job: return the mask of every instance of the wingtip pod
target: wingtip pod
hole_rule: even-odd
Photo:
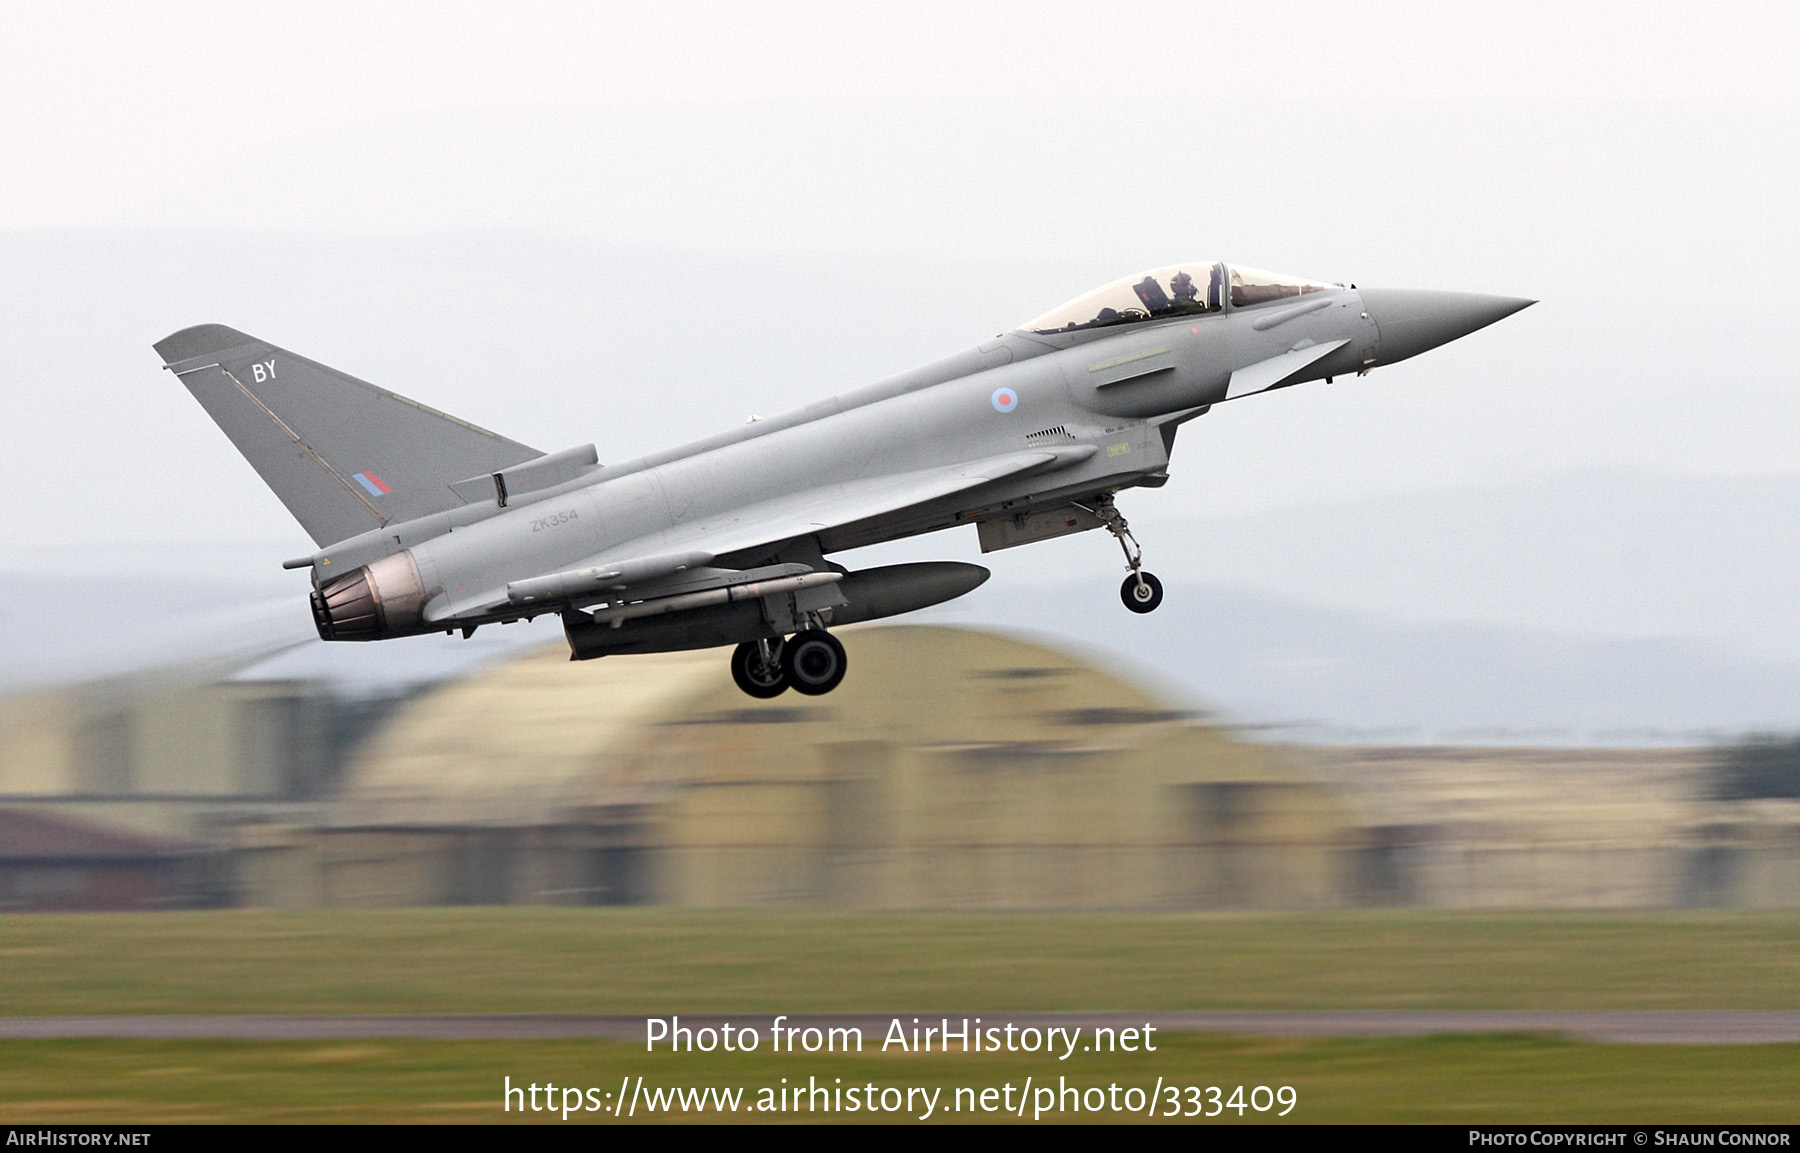
[[[168,366],[205,356],[213,355],[231,348],[261,343],[253,337],[221,324],[202,324],[179,330],[154,343],[153,348]]]

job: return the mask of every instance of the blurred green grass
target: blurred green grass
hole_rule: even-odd
[[[1800,1009],[1800,914],[1790,911],[1479,914],[1431,912],[1247,914],[852,914],[634,909],[478,908],[299,912],[246,911],[101,915],[11,915],[0,919],[0,1015],[192,1013],[596,1013],[605,1014],[1258,1009]]]
[[[1285,1120],[1296,1122],[1573,1123],[1792,1123],[1795,1085],[1800,1083],[1800,1046],[1665,1047],[1596,1045],[1517,1036],[1308,1040],[1170,1036],[1153,1053],[1058,1060],[1001,1054],[817,1057],[760,1054],[645,1054],[636,1045],[602,1042],[0,1042],[0,1123],[380,1122],[563,1123],[556,1113],[501,1113],[503,1079],[616,1092],[623,1076],[643,1076],[648,1087],[741,1086],[753,1102],[757,1088],[818,1078],[825,1083],[942,1087],[941,1105],[954,1101],[954,1088],[1051,1083],[1063,1075],[1075,1086],[1220,1085],[1226,1098],[1236,1085],[1294,1086],[1299,1102]],[[733,1120],[899,1121],[903,1116],[792,1113],[734,1115]],[[1016,1122],[1012,1116],[963,1112],[932,1120]],[[1057,1116],[1064,1121],[1143,1120],[1112,1113]],[[617,1123],[605,1113],[584,1113],[567,1121]],[[1246,1110],[1245,1120],[1273,1124],[1282,1119]],[[1228,1109],[1208,1124],[1238,1121]],[[640,1106],[636,1120],[659,1120]],[[678,1119],[721,1120],[716,1113]]]

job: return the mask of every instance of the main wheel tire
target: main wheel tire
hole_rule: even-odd
[[[764,664],[758,642],[748,642],[736,646],[730,661],[731,673],[736,684],[747,695],[760,699],[774,698],[785,691],[790,686],[778,653],[777,660],[772,664]]]
[[[1120,589],[1121,600],[1129,610],[1140,614],[1152,612],[1163,602],[1163,589],[1159,580],[1147,571],[1127,577]]]
[[[798,633],[787,641],[782,650],[781,661],[786,683],[796,691],[808,695],[822,695],[835,689],[843,679],[847,668],[847,659],[842,644],[824,630],[810,629]]]

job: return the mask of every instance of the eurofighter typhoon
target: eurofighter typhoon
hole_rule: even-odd
[[[354,642],[460,630],[557,613],[575,659],[730,645],[734,680],[751,697],[829,693],[846,675],[846,656],[830,628],[909,612],[966,594],[990,576],[984,567],[944,561],[848,570],[826,558],[839,551],[972,523],[984,553],[1098,528],[1118,539],[1128,572],[1120,591],[1126,610],[1148,614],[1164,599],[1114,498],[1127,488],[1163,486],[1179,427],[1218,404],[1400,361],[1487,326],[1533,302],[1501,296],[1324,283],[1205,261],[1160,268],[1105,285],[977,347],[902,375],[683,446],[618,464],[601,464],[593,444],[545,453],[219,324],[184,328],[153,346],[320,547],[284,567],[311,569],[313,614],[322,639]]]

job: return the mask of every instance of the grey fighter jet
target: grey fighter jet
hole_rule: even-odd
[[[346,642],[460,631],[552,613],[561,617],[573,659],[731,645],[734,679],[752,697],[829,693],[846,674],[845,652],[828,628],[909,612],[968,593],[990,576],[982,566],[945,561],[849,570],[825,558],[837,551],[972,524],[984,553],[1098,528],[1117,538],[1128,570],[1120,597],[1134,614],[1156,610],[1164,596],[1114,499],[1121,490],[1164,485],[1178,428],[1217,404],[1400,361],[1489,325],[1533,302],[1501,296],[1322,283],[1218,262],[1166,266],[1108,284],[972,349],[902,375],[639,460],[603,466],[591,444],[547,454],[219,324],[182,329],[154,347],[320,547],[284,565],[311,570],[313,614],[322,639]]]

